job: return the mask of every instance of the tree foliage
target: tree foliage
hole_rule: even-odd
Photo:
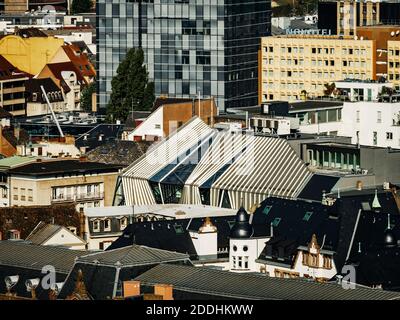
[[[71,13],[73,14],[82,13],[86,13],[91,11],[93,3],[92,4],[92,0],[73,0],[71,7]]]
[[[107,110],[108,119],[111,121],[120,120],[125,121],[127,117],[132,110],[151,110],[155,98],[154,93],[154,84],[148,81],[148,73],[145,65],[144,64],[144,56],[142,48],[137,49],[130,49],[125,58],[120,64],[114,77],[111,83],[112,87],[112,91],[109,104]]]
[[[96,83],[94,82],[92,82],[82,90],[81,97],[81,107],[84,111],[89,112],[93,111],[92,110],[92,96],[96,91]]]

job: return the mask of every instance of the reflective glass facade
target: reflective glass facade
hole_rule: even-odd
[[[214,97],[220,110],[230,107],[256,105],[258,101],[258,52],[262,37],[270,34],[270,0],[149,0],[97,0],[98,20],[97,24],[98,62],[98,107],[105,109],[111,90],[111,80],[121,60],[130,48],[139,46],[143,48],[150,79],[155,82],[155,96],[163,95],[187,98],[196,97],[199,93],[203,97]]]

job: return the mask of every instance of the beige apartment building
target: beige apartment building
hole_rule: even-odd
[[[364,80],[375,79],[376,75],[375,68],[376,68],[375,59],[376,52],[374,40],[356,40],[352,37],[323,36],[311,35],[287,35],[261,38],[262,44],[259,59],[259,103],[274,100],[286,100],[290,101],[297,100],[307,97],[311,98],[323,95],[326,83],[330,83],[340,80],[351,78]]]
[[[90,207],[111,206],[112,204],[116,181],[121,166],[86,161],[82,159],[78,160],[51,160],[47,161],[40,160],[13,168],[8,171],[9,179],[9,192],[10,206],[35,206],[65,203],[76,203],[77,210],[84,209]]]

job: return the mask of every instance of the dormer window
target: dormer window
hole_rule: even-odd
[[[111,231],[111,219],[105,219],[104,222],[104,231]]]
[[[93,223],[93,232],[100,232],[100,225],[99,220],[94,220]]]
[[[121,231],[125,229],[126,228],[128,223],[128,219],[125,217],[124,217],[120,219],[120,229]]]

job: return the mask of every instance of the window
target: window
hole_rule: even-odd
[[[309,220],[311,217],[313,213],[314,212],[306,212],[303,218],[303,221],[309,221]]]
[[[233,256],[232,259],[233,265],[233,269],[236,269],[237,267],[237,261],[236,256]]]
[[[246,252],[248,251],[248,246],[244,245],[246,246],[243,246],[243,251]]]
[[[184,229],[183,229],[182,225],[176,224],[173,226],[176,233],[177,234],[182,234],[184,233]]]
[[[155,129],[160,129],[161,127],[161,125],[159,124],[155,124]]]
[[[237,251],[237,246],[235,244],[233,247],[233,251],[237,252],[235,251]]]
[[[249,263],[249,258],[250,257],[247,256],[243,257],[243,265],[244,269],[248,269],[249,268],[248,261]]]
[[[331,269],[332,267],[332,261],[330,257],[328,257],[324,256],[323,259],[323,267],[327,269]]]
[[[275,227],[278,226],[281,220],[281,218],[276,218],[272,221],[271,225]]]
[[[104,231],[111,231],[111,219],[105,219],[104,222]]]
[[[377,136],[377,132],[373,132],[373,145],[376,146],[377,144],[378,137]]]
[[[238,268],[241,269],[242,267],[243,258],[240,256],[238,258]]]
[[[393,133],[391,132],[386,132],[386,139],[389,140],[393,140]]]
[[[124,217],[120,219],[120,230],[124,230],[127,226],[128,222],[128,219],[125,217]]]
[[[99,220],[94,220],[93,223],[93,232],[99,232],[100,230],[100,225]]]
[[[377,123],[381,123],[382,121],[382,112],[381,111],[377,111]]]
[[[356,111],[356,122],[359,123],[360,121],[360,111]]]
[[[263,209],[263,213],[266,215],[268,215],[268,214],[270,211],[272,207],[273,206],[267,206]]]

